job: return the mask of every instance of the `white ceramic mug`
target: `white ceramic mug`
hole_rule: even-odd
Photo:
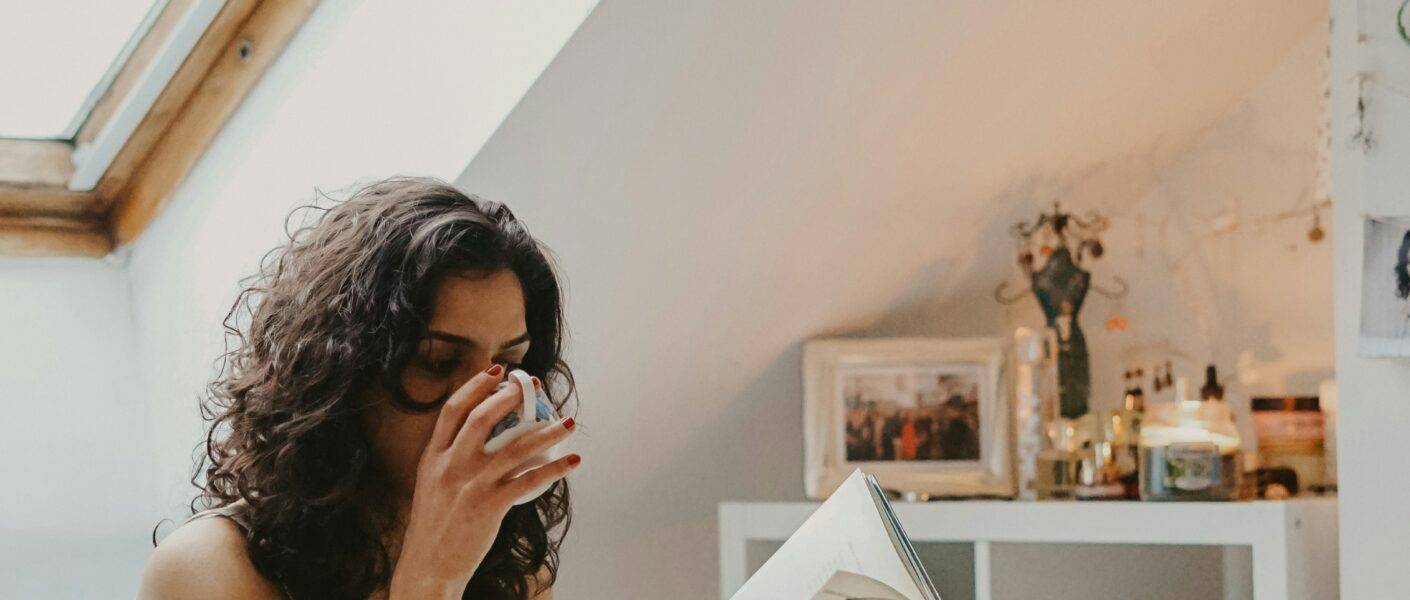
[[[546,393],[538,390],[527,373],[517,369],[510,372],[501,386],[519,384],[523,401],[519,412],[509,414],[495,426],[485,446],[485,452],[492,454],[498,452],[514,440],[524,435],[556,423],[557,417]],[[557,459],[562,455],[559,445],[555,445],[517,465],[514,471],[515,477]],[[516,505],[531,502],[547,491],[551,482],[533,490],[516,501]]]

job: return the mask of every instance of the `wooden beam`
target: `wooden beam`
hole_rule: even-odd
[[[113,204],[118,202],[131,183],[131,179],[149,158],[172,124],[186,107],[195,92],[220,58],[231,48],[231,44],[256,7],[260,4],[259,0],[229,0],[221,9],[133,132],[97,184],[96,189],[103,201]],[[278,5],[278,0],[269,1]]]
[[[25,216],[0,216],[0,255],[21,256],[76,256],[103,257],[113,250],[112,240],[97,219],[83,219]]]
[[[198,160],[249,91],[278,56],[317,4],[317,0],[232,0],[217,18],[218,23],[232,7],[253,4],[253,8],[231,35],[215,34],[211,40],[225,39],[210,68],[188,94],[189,98],[172,117],[160,138],[132,172],[130,181],[99,182],[99,196],[115,201],[108,217],[113,237],[118,244],[130,243],[148,225],[159,209]],[[207,40],[203,37],[197,48],[204,53]],[[127,153],[126,146],[118,158]]]
[[[126,60],[109,86],[95,104],[76,134],[74,141],[80,146],[93,142],[116,110],[131,92],[192,6],[195,0],[168,0]]]
[[[60,141],[0,139],[0,255],[37,256],[104,256],[114,247],[97,209],[97,195],[91,192],[74,192],[67,189],[66,182],[72,170],[70,145]]]
[[[98,214],[98,199],[95,192],[74,192],[62,187],[33,187],[0,185],[0,215],[22,215],[69,217],[77,218],[88,217],[96,218]]]
[[[73,171],[72,157],[73,145],[65,141],[0,138],[0,184],[6,184],[27,187],[65,187]]]

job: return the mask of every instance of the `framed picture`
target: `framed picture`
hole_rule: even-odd
[[[1360,324],[1358,349],[1361,356],[1410,358],[1410,218],[1392,218],[1366,217],[1365,226]]]
[[[1008,392],[1004,372],[1007,347],[1001,338],[940,339],[926,338],[826,339],[807,342],[804,349],[805,487],[809,498],[826,498],[856,467],[875,476],[882,487],[923,497],[1012,497],[1013,491]]]

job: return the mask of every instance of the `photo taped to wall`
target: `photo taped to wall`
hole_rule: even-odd
[[[1410,358],[1410,218],[1389,218],[1367,217],[1365,225],[1360,325],[1358,345],[1362,356]]]

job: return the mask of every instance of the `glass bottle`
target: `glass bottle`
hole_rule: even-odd
[[[1075,498],[1079,477],[1081,462],[1078,429],[1073,421],[1058,417],[1046,425],[1044,432],[1045,443],[1037,458],[1037,499],[1042,500],[1066,500]]]
[[[1078,474],[1078,432],[1073,422],[1059,416],[1058,369],[1058,339],[1052,327],[1039,330],[1020,328],[1015,333],[1015,346],[1017,357],[1017,380],[1015,400],[1019,499],[1069,499],[1073,498]]]
[[[1123,445],[1126,441],[1124,422],[1121,410],[1102,410],[1085,415],[1076,420],[1078,467],[1075,497],[1084,500],[1116,500],[1124,498],[1125,488],[1122,484],[1123,466],[1135,467],[1134,462],[1123,463]]]
[[[1122,408],[1116,412],[1112,424],[1114,430],[1112,440],[1115,467],[1119,475],[1118,479],[1123,488],[1121,498],[1131,500],[1139,499],[1139,474],[1140,434],[1145,412],[1144,393],[1141,386],[1142,370],[1138,369],[1127,374],[1132,380],[1124,396]]]

